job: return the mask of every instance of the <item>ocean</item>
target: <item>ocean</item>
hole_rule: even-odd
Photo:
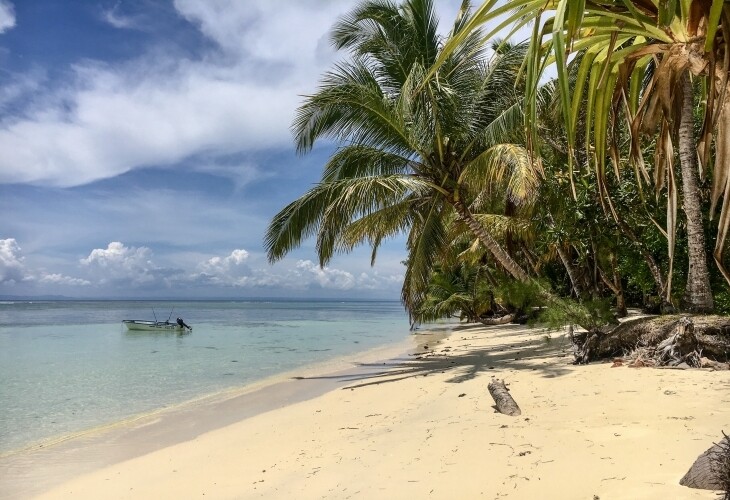
[[[60,437],[257,381],[284,372],[403,340],[410,334],[407,315],[398,301],[199,301],[181,302],[119,301],[0,301],[0,454],[56,439]],[[191,333],[128,331],[121,323],[123,319],[155,319],[161,320],[181,318],[194,329]]]

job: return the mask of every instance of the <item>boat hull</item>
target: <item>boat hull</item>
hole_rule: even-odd
[[[123,324],[127,327],[128,330],[139,331],[183,331],[184,327],[176,323],[164,322],[159,322],[136,320],[123,320]]]

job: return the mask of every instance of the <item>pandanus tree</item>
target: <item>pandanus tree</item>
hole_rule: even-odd
[[[504,4],[495,0],[489,0],[476,10],[465,28],[450,40],[441,54],[441,59],[432,69],[431,78],[462,39],[490,20],[501,19],[494,33],[510,25],[517,29],[532,24],[533,33],[525,66],[527,85],[525,113],[529,143],[534,144],[536,137],[529,124],[535,120],[535,99],[537,86],[547,66],[555,62],[571,162],[568,168],[573,179],[578,116],[585,112],[587,123],[584,142],[595,169],[601,198],[607,210],[617,217],[608,188],[606,166],[608,158],[616,176],[621,176],[617,133],[625,121],[631,142],[630,159],[638,182],[652,185],[667,198],[667,222],[665,231],[672,260],[679,196],[686,220],[689,259],[684,304],[691,311],[710,311],[713,307],[705,245],[700,177],[712,173],[711,214],[722,199],[714,256],[716,264],[729,283],[730,276],[722,261],[730,223],[730,203],[727,195],[730,188],[730,50],[730,4],[722,0],[517,0]],[[698,81],[702,91],[700,135],[696,141],[694,127],[693,81]],[[648,167],[643,161],[641,135],[648,135],[657,142],[654,166]],[[576,88],[569,91],[568,70],[571,54],[582,53]],[[669,279],[663,291],[667,298],[672,293]],[[676,143],[679,159],[679,170],[674,169]],[[681,174],[681,188],[677,184],[677,173]],[[493,33],[484,33],[484,39],[490,39]]]
[[[316,93],[305,97],[292,125],[298,152],[308,153],[320,139],[333,139],[338,146],[324,167],[320,183],[278,212],[271,222],[264,239],[270,261],[276,261],[310,237],[315,237],[320,265],[325,265],[334,255],[364,243],[371,245],[373,262],[381,242],[400,233],[407,234],[408,258],[402,297],[407,307],[419,303],[426,291],[433,261],[447,245],[445,222],[455,215],[472,230],[497,264],[518,280],[528,280],[528,275],[469,209],[474,196],[492,182],[501,181],[517,204],[535,190],[539,175],[523,147],[505,141],[512,128],[521,129],[521,103],[514,89],[526,48],[510,46],[486,62],[480,46],[481,32],[473,30],[442,62],[441,69],[427,82],[426,76],[440,55],[442,41],[437,32],[438,23],[431,0],[408,0],[399,5],[386,0],[367,0],[338,21],[330,35],[336,49],[349,51],[349,57],[325,74]],[[450,33],[457,37],[465,26],[470,5],[465,1]]]

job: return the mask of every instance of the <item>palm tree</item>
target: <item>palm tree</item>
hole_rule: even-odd
[[[448,42],[429,77],[441,70],[440,65],[467,36],[484,23],[505,14],[507,18],[494,31],[513,24],[516,30],[533,22],[531,45],[525,65],[527,78],[526,123],[534,122],[536,88],[548,61],[555,60],[571,161],[574,157],[579,113],[586,112],[589,125],[585,133],[586,149],[591,151],[602,198],[610,211],[615,212],[606,185],[605,158],[610,156],[616,176],[620,175],[618,147],[615,138],[622,119],[627,121],[632,143],[631,158],[639,182],[652,181],[658,191],[667,188],[668,207],[666,232],[672,258],[675,235],[678,192],[673,165],[675,139],[678,146],[680,162],[682,205],[686,217],[689,252],[689,265],[684,302],[687,310],[708,312],[713,306],[705,248],[697,158],[703,174],[712,170],[711,214],[722,197],[714,257],[717,265],[729,283],[730,274],[723,265],[723,252],[730,227],[730,205],[727,194],[730,187],[730,78],[730,4],[722,0],[694,0],[663,2],[648,0],[518,0],[496,8],[497,0],[487,0],[475,13],[464,28]],[[705,98],[702,103],[702,131],[698,143],[694,139],[692,78],[700,80]],[[642,133],[656,137],[657,145],[653,176],[644,164],[640,140]],[[575,92],[569,92],[568,63],[571,53],[582,53]],[[714,169],[709,168],[713,135],[716,149]],[[536,140],[534,129],[528,131],[530,145]],[[585,98],[587,109],[580,109]],[[573,179],[572,162],[568,169]],[[664,293],[671,293],[669,283]]]
[[[445,223],[454,214],[474,232],[496,262],[517,280],[527,280],[529,276],[469,210],[474,194],[500,180],[515,203],[522,203],[535,188],[539,173],[529,161],[525,147],[503,142],[513,126],[521,124],[521,112],[515,84],[526,47],[510,47],[498,54],[487,64],[479,47],[481,36],[478,30],[465,38],[442,63],[442,71],[424,85],[424,77],[439,56],[442,43],[436,31],[438,23],[431,0],[407,0],[399,6],[387,0],[367,0],[342,19],[332,29],[332,41],[337,49],[349,51],[351,57],[325,74],[317,93],[306,97],[295,118],[293,129],[298,152],[307,154],[319,139],[332,138],[339,145],[325,166],[320,183],[279,212],[271,222],[264,240],[270,262],[277,261],[307,238],[315,236],[320,265],[325,265],[335,253],[348,251],[365,241],[371,245],[373,262],[379,245],[386,239],[402,232],[407,233],[408,259],[402,298],[407,307],[417,304],[426,292],[432,264],[447,245]],[[468,18],[469,2],[465,0],[450,34],[459,35]]]
[[[428,286],[428,292],[415,311],[414,319],[419,322],[430,322],[443,318],[458,317],[469,322],[475,322],[482,321],[482,317],[492,309],[494,298],[493,292],[487,282],[480,274],[483,272],[478,265],[472,265],[463,261],[451,266],[437,266],[431,276]]]

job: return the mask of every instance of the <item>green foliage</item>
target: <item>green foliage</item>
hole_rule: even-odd
[[[655,294],[676,304],[683,291],[689,308],[711,308],[710,280],[716,281],[705,270],[705,261],[712,255],[726,282],[720,286],[725,290],[730,282],[724,255],[730,230],[730,155],[725,150],[730,134],[730,115],[721,112],[729,88],[725,78],[719,85],[715,73],[726,75],[730,69],[728,56],[730,12],[727,1],[562,0],[501,2],[484,0],[460,31],[449,39],[427,76],[435,78],[441,65],[472,30],[485,28],[487,40],[509,25],[514,32],[532,24],[532,34],[523,67],[526,87],[523,110],[528,149],[535,154],[543,154],[539,144],[545,137],[560,154],[556,158],[570,184],[573,198],[577,198],[587,168],[592,172],[597,206],[612,217],[632,251],[620,253],[618,260],[634,294]],[[547,68],[553,68],[558,76],[549,86],[563,127],[541,128],[536,124],[555,115],[542,112],[545,94],[539,88]],[[691,90],[676,91],[689,83],[690,74],[700,97],[694,108],[695,137],[678,129],[689,120],[680,100]],[[639,202],[622,206],[615,184],[623,178],[634,182]],[[699,158],[701,177],[707,175],[712,188],[701,194],[688,183],[680,182],[680,176],[695,176],[695,158]],[[592,240],[594,256],[569,242],[572,253],[596,269],[602,265],[594,247],[602,241]],[[701,231],[702,221],[696,207],[702,197],[710,202],[704,214],[720,213],[711,227]],[[708,241],[707,234],[714,234],[715,242],[713,252],[701,252]],[[654,224],[663,238],[662,249],[656,248]],[[616,277],[614,256],[622,249],[612,248],[611,270]],[[644,265],[636,265],[639,256],[651,272],[641,272]],[[549,130],[558,131],[558,141]]]
[[[546,284],[531,280],[527,282],[519,282],[514,280],[510,280],[502,283],[496,288],[495,295],[497,301],[507,310],[521,314],[529,314],[534,308],[538,308],[544,304],[544,292],[547,286]]]
[[[486,2],[471,15],[470,2],[465,1],[446,41],[439,36],[433,0],[364,0],[336,24],[330,36],[336,48],[347,53],[322,79],[319,87],[298,110],[292,127],[298,152],[307,153],[321,140],[331,140],[338,146],[325,165],[320,182],[273,217],[264,240],[270,261],[278,260],[310,238],[315,239],[320,265],[360,245],[370,245],[372,264],[382,242],[397,235],[406,234],[407,257],[402,299],[413,320],[426,321],[458,315],[472,321],[491,313],[512,312],[530,315],[536,308],[546,308],[541,319],[550,329],[573,323],[592,330],[615,320],[609,304],[643,306],[656,299],[658,308],[669,300],[678,306],[685,286],[689,259],[686,217],[677,212],[677,186],[682,185],[677,156],[665,132],[640,138],[636,116],[646,116],[648,107],[661,114],[678,106],[638,106],[651,92],[644,83],[662,84],[658,68],[671,58],[662,57],[650,64],[651,52],[620,69],[627,56],[650,46],[662,52],[673,43],[666,26],[657,28],[655,20],[631,9],[635,2],[567,1]],[[517,45],[489,39],[505,25],[485,27],[484,21],[506,14],[519,27],[534,23],[533,43]],[[712,209],[721,193],[707,181],[703,187],[705,234],[718,234],[718,228],[730,225],[730,213],[710,221]],[[718,311],[730,314],[730,288],[718,272],[711,279]],[[538,87],[546,63],[558,62],[558,78]],[[708,109],[697,109],[697,133],[708,134],[709,128],[700,124]],[[722,239],[706,240],[708,259]],[[484,42],[492,42],[492,58],[484,58]],[[615,98],[614,89],[623,90],[628,102]],[[714,146],[703,153],[716,157]]]
[[[443,268],[439,266],[432,272],[428,287],[428,291],[422,303],[417,306],[412,314],[414,320],[420,322],[432,322],[439,319],[458,316],[463,320],[474,322],[490,310],[492,294],[479,266],[468,265],[466,262],[454,266]]]
[[[725,289],[715,293],[715,306],[717,314],[726,315],[730,315],[730,290]]]
[[[591,331],[606,325],[616,322],[611,306],[610,300],[606,299],[595,299],[578,302],[570,299],[560,298],[552,301],[539,317],[539,322],[544,325],[549,329],[556,330],[570,324],[578,325],[586,330]]]

